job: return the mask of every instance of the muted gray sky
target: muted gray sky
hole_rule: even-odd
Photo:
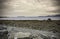
[[[9,16],[9,17],[15,17],[15,16],[46,16],[46,15],[55,15],[55,14],[60,14],[59,10],[60,10],[59,7],[60,7],[60,5],[57,3],[57,1],[52,1],[52,0],[5,0],[5,1],[4,0],[1,0],[1,2],[0,5],[2,6],[0,7],[0,12],[1,12],[0,16]],[[60,1],[58,0],[58,1]],[[59,6],[58,6],[59,5]]]

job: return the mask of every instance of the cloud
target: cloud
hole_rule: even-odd
[[[0,15],[1,15],[5,14],[3,13],[3,9],[7,7],[3,4],[8,0],[0,0]]]
[[[52,15],[52,14],[58,14],[59,11],[59,9],[56,7],[57,5],[54,7],[54,4],[55,2],[53,2],[51,0],[44,0],[42,1],[42,0],[5,0],[5,1],[4,0],[1,0],[2,1],[2,3],[0,3],[1,5],[0,11],[2,11],[3,14],[2,16],[5,15],[5,16],[39,16],[39,15],[43,15],[44,16],[44,15]],[[1,16],[1,15],[0,15]]]
[[[60,0],[53,0],[53,6],[57,7],[56,8],[56,10],[54,7],[54,10],[49,11],[49,12],[60,13]],[[53,9],[53,8],[52,8],[52,9]]]
[[[55,2],[54,1],[55,5],[56,6],[60,6],[60,0],[54,0]]]

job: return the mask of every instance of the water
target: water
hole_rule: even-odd
[[[13,17],[9,18],[0,18],[0,20],[47,20],[49,18],[53,20],[60,20],[60,17]]]

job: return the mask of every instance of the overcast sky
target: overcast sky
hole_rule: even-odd
[[[60,14],[60,8],[59,10],[60,4],[59,6],[58,1],[46,0],[4,0],[6,1],[2,0],[0,2],[0,13],[1,11],[0,16],[6,16],[10,17],[19,16],[44,16],[51,15]]]

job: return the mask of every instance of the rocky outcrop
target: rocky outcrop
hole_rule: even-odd
[[[1,26],[0,29],[0,39],[8,39],[8,31],[6,30],[7,29]]]

